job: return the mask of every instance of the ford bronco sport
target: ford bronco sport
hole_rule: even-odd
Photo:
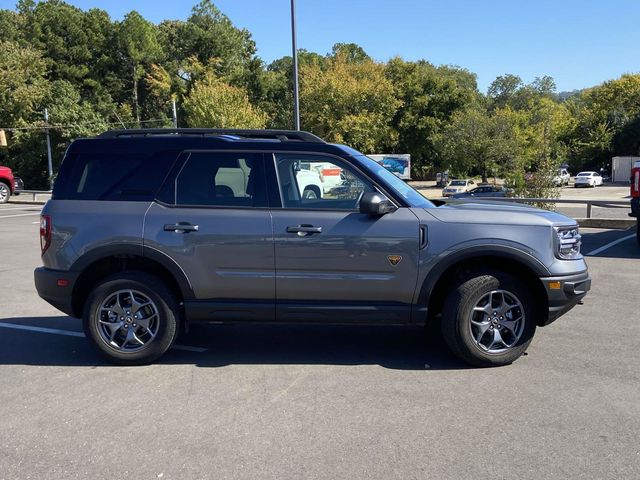
[[[82,318],[87,337],[99,351],[118,364],[151,363],[170,348],[182,326],[194,322],[295,322],[329,324],[416,325],[439,321],[445,342],[462,360],[481,367],[512,363],[526,351],[537,327],[547,325],[576,305],[589,290],[591,281],[580,248],[580,234],[574,220],[552,212],[514,204],[457,201],[432,203],[375,161],[346,146],[330,144],[307,132],[263,130],[164,129],[111,131],[94,138],[75,140],[67,150],[50,200],[43,209],[40,229],[43,266],[35,270],[35,283],[40,296],[71,317]],[[330,169],[339,172],[330,186],[310,195],[304,195],[305,173]]]

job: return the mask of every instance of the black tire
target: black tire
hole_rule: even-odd
[[[304,190],[303,194],[303,198],[312,200],[319,199],[320,197],[319,189],[316,187],[306,187]]]
[[[141,271],[125,271],[108,277],[94,288],[86,301],[83,316],[83,326],[86,336],[97,350],[111,362],[121,365],[140,365],[147,364],[159,358],[172,346],[179,332],[178,326],[179,310],[175,296],[162,280],[155,276]],[[102,304],[111,296],[122,290],[133,290],[147,296],[157,307],[158,320],[157,330],[154,337],[139,350],[132,352],[125,352],[110,345],[104,340],[99,331],[99,310]]]
[[[445,301],[442,318],[442,331],[445,341],[453,353],[466,362],[474,366],[483,367],[503,366],[512,363],[525,353],[535,333],[536,327],[534,304],[534,299],[526,284],[513,275],[501,272],[489,272],[476,274],[458,282]],[[491,292],[497,290],[502,290],[515,297],[521,302],[524,317],[520,335],[511,347],[500,353],[493,353],[483,350],[475,341],[472,334],[471,321],[473,309],[480,300]]]

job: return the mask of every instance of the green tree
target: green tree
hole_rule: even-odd
[[[474,75],[467,71],[453,67],[435,67],[426,61],[406,62],[399,58],[393,58],[386,66],[386,75],[393,83],[396,96],[402,103],[393,116],[393,125],[399,136],[398,144],[396,148],[398,152],[408,152],[412,154],[413,177],[422,178],[434,164],[439,164],[443,159],[438,146],[438,137],[445,125],[449,123],[453,113],[478,102],[479,96]]]
[[[518,90],[523,86],[522,80],[519,76],[511,74],[504,74],[506,75],[498,76],[489,86],[487,94],[494,108],[502,108],[508,105],[515,95]]]
[[[29,119],[33,116],[35,109],[40,103],[48,91],[48,86],[45,77],[47,70],[47,63],[38,50],[30,47],[22,47],[14,42],[0,41],[0,121],[2,125],[14,126],[18,122]]]
[[[572,97],[564,103],[571,112],[575,120],[572,130],[564,136],[564,142],[568,145],[573,167],[578,169],[608,167],[611,157],[617,155],[637,155],[640,144],[640,131],[635,127],[640,116],[640,75],[627,74],[598,86],[583,91],[577,96]]]
[[[340,57],[344,58],[348,62],[355,63],[359,63],[368,61],[372,60],[370,56],[366,53],[364,49],[358,45],[354,43],[335,43],[332,48],[332,52],[331,56],[335,58]]]
[[[519,149],[516,118],[510,109],[497,111],[490,115],[482,108],[473,108],[456,112],[453,116],[450,123],[445,127],[440,137],[441,147],[445,160],[445,166],[451,168],[453,174],[457,176],[466,176],[470,174],[481,174],[483,182],[487,182],[489,175],[503,175],[515,168],[518,157]]]
[[[46,169],[41,168],[46,164],[40,164],[37,155],[38,149],[34,148],[34,141],[37,137],[36,132],[22,129],[42,120],[42,114],[39,110],[50,89],[45,77],[47,70],[47,63],[39,51],[31,47],[22,47],[15,42],[0,41],[0,126],[19,128],[8,132],[8,148],[0,148],[0,162],[7,165],[28,178],[35,178],[37,188],[41,180],[46,179]]]
[[[140,123],[139,86],[139,81],[145,74],[145,70],[162,55],[162,51],[157,38],[155,26],[146,20],[136,11],[132,11],[126,15],[119,27],[118,38],[123,61],[129,69],[132,81],[132,101],[134,113],[136,120]]]
[[[18,42],[23,40],[24,18],[18,12],[7,10],[0,10],[0,41],[7,41]]]
[[[195,56],[201,64],[209,64],[212,59],[218,59],[216,72],[218,76],[235,78],[242,76],[249,62],[253,57],[256,51],[255,43],[252,39],[248,30],[236,28],[228,17],[221,12],[210,0],[203,0],[194,7],[188,20],[177,24],[176,35],[172,38],[176,43],[175,47],[179,56],[183,60]]]
[[[354,63],[342,54],[326,60],[323,66],[313,64],[302,66],[300,70],[301,80],[300,100],[301,104],[301,122],[303,127],[331,141],[349,144],[367,153],[378,151],[389,151],[396,145],[398,136],[391,124],[394,113],[402,102],[395,97],[393,85],[385,76],[384,65],[369,61]]]
[[[294,127],[293,108],[293,62],[291,56],[284,56],[268,65],[265,70],[256,76],[257,86],[252,89],[252,100],[269,115],[269,126],[273,128],[282,128],[289,129]],[[326,57],[319,54],[302,49],[298,51],[298,62],[300,70],[312,66],[322,69],[325,69]]]
[[[264,128],[267,120],[266,114],[250,104],[246,91],[240,87],[232,86],[215,77],[211,72],[202,79],[196,81],[188,96],[184,100],[184,109],[188,126],[193,127],[238,128]]]

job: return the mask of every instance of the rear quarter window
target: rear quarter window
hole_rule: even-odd
[[[53,192],[53,199],[101,200],[110,201],[152,201],[180,151],[176,150],[146,152],[110,151],[88,151],[70,152],[65,159]]]

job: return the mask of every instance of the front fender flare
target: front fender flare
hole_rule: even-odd
[[[487,244],[485,245],[474,245],[449,252],[431,267],[422,284],[415,303],[418,305],[418,311],[425,311],[434,288],[438,281],[449,268],[462,261],[485,256],[501,257],[519,263],[530,270],[539,277],[550,276],[551,272],[548,269],[542,262],[532,255],[518,248],[506,245]]]

